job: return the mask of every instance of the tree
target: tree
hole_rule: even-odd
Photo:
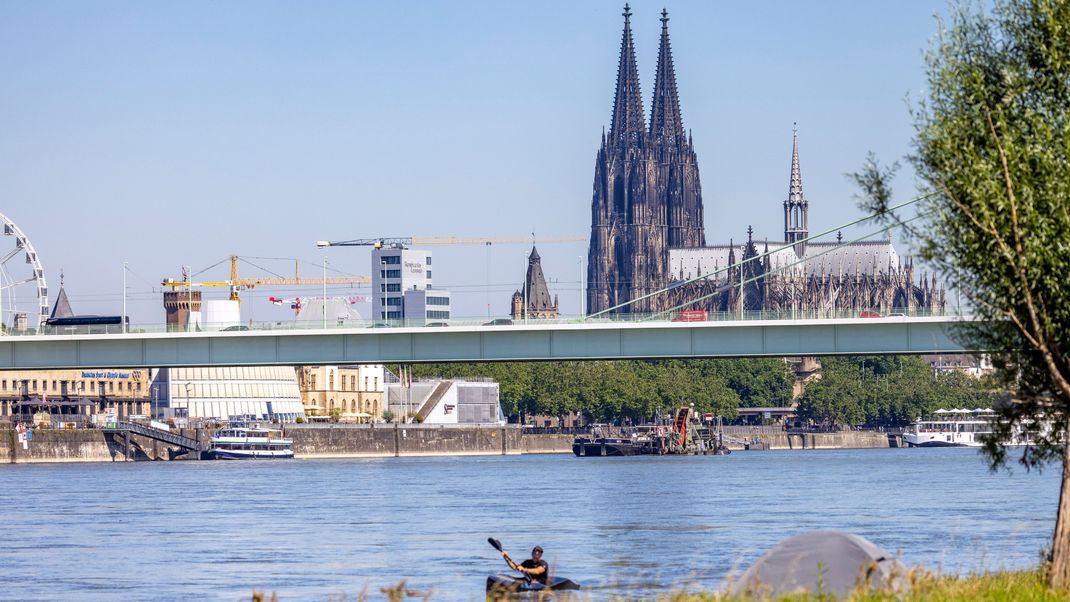
[[[1056,589],[1070,589],[1070,446],[1064,445],[1070,409],[1070,293],[1065,281],[1070,269],[1070,179],[1070,3],[1063,0],[996,0],[991,13],[981,13],[974,3],[961,5],[941,31],[927,54],[928,90],[924,99],[913,108],[916,150],[910,161],[932,196],[926,201],[927,224],[914,232],[923,258],[938,270],[947,285],[961,293],[970,303],[975,320],[965,323],[953,333],[967,348],[991,350],[998,381],[1015,392],[1013,401],[997,407],[1001,420],[986,450],[994,468],[1007,462],[1005,444],[1021,428],[1030,428],[1045,420],[1053,427],[1038,433],[1036,446],[1027,448],[1020,460],[1027,468],[1062,459],[1062,483],[1053,540],[1049,582]]]

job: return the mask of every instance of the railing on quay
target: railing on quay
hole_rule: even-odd
[[[907,318],[952,317],[949,312],[924,309],[893,308],[883,313],[873,310],[812,310],[703,312],[635,313],[603,314],[593,318],[575,315],[555,318],[523,319],[480,317],[463,317],[446,320],[349,320],[325,323],[318,321],[250,321],[243,324],[199,324],[190,329],[176,329],[164,324],[127,325],[125,331],[122,324],[73,326],[48,326],[20,331],[6,330],[0,334],[10,336],[63,335],[108,335],[182,332],[233,333],[272,331],[309,331],[365,329],[479,327],[502,329],[561,324],[613,324],[617,323],[674,322],[683,323],[800,320],[850,319],[855,318],[890,321]]]

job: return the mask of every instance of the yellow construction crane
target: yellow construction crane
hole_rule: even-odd
[[[580,235],[568,235],[564,236],[545,238],[523,237],[392,237],[357,239],[341,241],[329,241],[323,240],[315,242],[318,248],[338,246],[371,246],[377,249],[385,247],[395,247],[404,248],[413,246],[434,245],[483,245],[506,244],[542,244],[587,241],[587,237]]]
[[[298,264],[295,259],[295,273],[293,277],[238,277],[237,264],[238,256],[232,255],[230,259],[231,264],[229,281],[191,282],[188,275],[184,275],[182,279],[166,278],[160,283],[165,287],[171,287],[173,291],[178,288],[195,287],[230,287],[230,300],[240,301],[238,294],[240,290],[250,289],[259,286],[309,286],[368,284],[372,283],[370,277],[364,276],[341,276],[321,278],[306,278],[299,275]]]

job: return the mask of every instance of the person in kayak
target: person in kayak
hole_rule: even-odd
[[[539,546],[535,546],[531,553],[532,557],[519,564],[517,564],[510,559],[505,551],[501,551],[503,556],[509,564],[512,569],[523,573],[529,576],[534,581],[544,585],[548,582],[549,565],[542,559],[543,555],[543,549]]]

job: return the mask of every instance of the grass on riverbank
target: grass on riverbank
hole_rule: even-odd
[[[908,577],[911,585],[910,591],[902,593],[872,592],[857,592],[846,598],[844,602],[969,602],[977,601],[994,602],[1053,602],[1070,600],[1070,594],[1050,591],[1040,570],[1014,572],[1003,572],[964,576],[940,576],[913,570]],[[773,598],[760,598],[731,596],[715,593],[699,593],[695,594],[677,594],[663,598],[663,602],[753,602],[757,600],[777,602],[830,602],[837,599],[833,596],[796,595]]]
[[[964,576],[940,576],[916,570],[907,575],[911,586],[910,591],[900,593],[878,592],[857,592],[841,600],[832,595],[791,595],[772,598],[745,596],[730,596],[716,592],[676,593],[658,597],[659,602],[975,602],[1070,602],[1070,593],[1054,592],[1048,589],[1041,570],[1004,572]],[[398,586],[381,588],[382,598],[390,602],[402,602],[406,600],[434,600],[433,592],[410,591],[402,581]],[[253,592],[251,602],[278,602],[279,598],[273,593]],[[344,596],[329,598],[333,600],[351,600],[365,602],[370,597],[366,589],[355,597]],[[581,590],[561,599],[581,602],[588,599]],[[625,593],[613,599],[623,602],[633,599]],[[546,596],[545,600],[555,600],[554,596]]]

